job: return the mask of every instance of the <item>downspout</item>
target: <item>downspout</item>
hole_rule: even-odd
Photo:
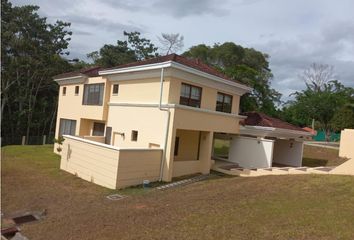
[[[162,181],[163,177],[163,172],[166,159],[166,153],[168,137],[170,121],[170,110],[167,108],[162,108],[162,101],[163,91],[164,73],[164,68],[161,68],[160,88],[160,92],[159,105],[158,107],[160,111],[165,111],[167,114],[167,120],[166,124],[165,137],[163,146],[163,150],[161,158],[160,172],[159,181]]]

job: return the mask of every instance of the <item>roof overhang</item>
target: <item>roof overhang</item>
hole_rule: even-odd
[[[87,78],[87,76],[83,74],[79,74],[81,75],[69,77],[59,78],[54,79],[54,81],[58,83],[59,85],[76,84],[84,83],[86,78]]]
[[[212,80],[218,82],[241,89],[245,92],[244,93],[253,91],[252,90],[252,88],[239,83],[228,80],[196,69],[191,67],[186,66],[182,64],[172,61],[166,61],[166,62],[136,66],[115,69],[111,69],[99,71],[99,75],[103,76],[104,75],[111,75],[116,74],[133,72],[151,70],[166,68],[170,67],[173,68],[188,72],[199,76],[207,78]]]
[[[246,125],[244,126],[240,125],[240,134],[243,135],[250,135],[260,137],[272,137],[289,139],[292,138],[303,138],[312,136],[312,134],[308,132],[303,131],[299,131],[287,129],[270,127],[256,126]]]

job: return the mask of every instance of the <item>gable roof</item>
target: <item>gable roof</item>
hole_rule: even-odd
[[[106,68],[101,71],[109,70],[113,70],[132,67],[162,63],[172,61],[183,65],[203,72],[208,74],[228,80],[248,87],[247,85],[240,82],[241,81],[234,80],[228,77],[214,68],[204,63],[199,59],[191,59],[175,54],[168,54],[170,55],[156,57],[140,61],[130,63],[117,66],[118,67]]]
[[[69,78],[82,76],[85,77],[94,77],[99,76],[98,72],[103,68],[96,66],[92,67],[85,68],[78,70],[69,72],[56,75],[52,78],[56,80],[61,79]]]
[[[298,131],[308,133],[305,130],[289,123],[276,118],[271,117],[263,113],[255,112],[247,112],[239,114],[248,117],[240,122],[240,124],[244,125],[255,126],[268,127],[284,129],[289,130]]]

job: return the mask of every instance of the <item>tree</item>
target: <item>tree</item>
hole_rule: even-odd
[[[109,44],[105,44],[99,51],[95,51],[88,54],[87,53],[87,57],[92,60],[94,64],[99,66],[106,67],[111,67],[132,62],[146,59],[151,58],[157,56],[157,49],[151,41],[145,38],[141,38],[139,32],[133,32],[129,33],[124,31],[124,36],[127,36],[128,40],[124,41],[118,40],[116,45]]]
[[[232,42],[226,42],[222,44],[215,44],[211,47],[203,44],[191,47],[188,51],[186,51],[183,55],[190,58],[197,58],[214,67],[232,79],[236,80],[248,85],[254,89],[250,94],[246,94],[242,96],[240,106],[240,111],[260,111],[273,116],[279,114],[276,108],[276,104],[280,103],[281,94],[270,87],[270,83],[273,76],[269,68],[268,55],[255,50],[251,48],[244,48]]]
[[[320,92],[316,87],[315,89],[309,86],[304,91],[294,92],[295,100],[289,102],[287,108],[283,109],[284,115],[290,117],[289,121],[293,123],[299,123],[302,125],[310,125],[313,118],[319,123],[319,127],[325,131],[327,140],[329,140],[330,133],[334,130],[339,130],[345,127],[348,127],[352,125],[354,121],[348,113],[343,111],[343,107],[354,100],[354,89],[352,88],[343,86],[340,82],[333,80],[322,85]]]
[[[162,45],[160,49],[167,55],[171,53],[175,53],[181,50],[183,50],[182,49],[184,45],[183,40],[184,42],[184,37],[178,33],[176,34],[170,33],[172,34],[162,33],[162,37],[158,37],[159,40],[161,44]]]
[[[326,64],[324,64],[312,63],[309,68],[305,69],[301,75],[300,74],[300,78],[304,80],[306,86],[314,91],[319,91],[323,90],[323,89],[329,81],[334,80],[334,67]]]
[[[55,114],[56,107],[57,85],[52,79],[53,75],[67,71],[72,69],[71,65],[64,59],[61,56],[69,53],[66,51],[70,38],[71,32],[66,29],[71,25],[58,20],[55,24],[50,24],[46,22],[46,18],[41,18],[37,13],[39,6],[29,6],[13,7],[11,3],[6,0],[1,0],[2,28],[1,34],[2,40],[1,49],[2,73],[1,100],[2,136],[12,137],[24,135],[38,135],[46,132],[51,133],[49,127],[51,120]]]

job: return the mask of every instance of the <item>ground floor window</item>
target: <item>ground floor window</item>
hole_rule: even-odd
[[[105,123],[104,125],[104,123],[94,122],[92,135],[95,136],[104,136]]]
[[[75,135],[76,125],[76,120],[64,119],[60,119],[59,134],[59,136],[66,135]]]

